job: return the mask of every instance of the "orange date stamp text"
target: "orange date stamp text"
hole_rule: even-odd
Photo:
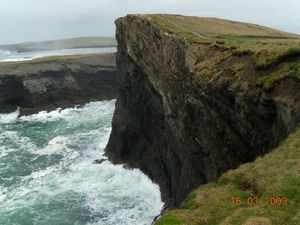
[[[231,198],[231,204],[234,205],[245,205],[255,206],[259,205],[274,206],[284,206],[288,204],[288,201],[286,197],[282,196],[281,197],[277,196],[271,196],[262,198],[256,197],[248,197],[247,199],[243,199],[237,196],[235,196]]]

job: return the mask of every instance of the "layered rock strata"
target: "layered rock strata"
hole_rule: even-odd
[[[189,192],[201,184],[216,181],[218,177],[226,171],[246,162],[252,161],[257,157],[270,151],[296,127],[300,119],[300,83],[298,78],[286,77],[275,82],[274,87],[266,89],[256,81],[260,78],[285,65],[285,59],[269,67],[258,66],[252,58],[259,53],[252,49],[252,42],[247,42],[245,49],[240,50],[238,41],[234,42],[231,37],[220,37],[221,33],[214,34],[214,25],[219,26],[220,21],[227,26],[229,30],[244,32],[234,34],[241,38],[257,39],[270,43],[269,39],[283,41],[293,39],[298,43],[299,39],[277,31],[257,26],[215,19],[201,19],[201,26],[212,26],[202,32],[191,22],[198,19],[178,16],[152,15],[130,15],[116,20],[118,46],[117,63],[120,85],[113,122],[112,134],[106,149],[107,156],[115,163],[125,163],[132,167],[139,168],[161,186],[163,198],[170,206],[178,205]],[[297,59],[297,57],[286,58],[287,61]]]
[[[52,109],[80,104],[95,100],[107,100],[116,98],[117,94],[117,80],[115,58],[115,54],[95,54],[93,55],[85,55],[58,57],[52,57],[21,62],[0,63],[0,112],[10,112],[20,107],[22,113],[32,113],[46,109]]]

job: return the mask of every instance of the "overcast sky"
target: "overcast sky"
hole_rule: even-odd
[[[188,15],[217,17],[248,22],[260,24],[283,30],[300,34],[300,0],[254,0],[250,1],[236,0],[0,0],[0,44],[13,43],[27,41],[48,40],[73,37],[86,36],[114,36],[115,29],[113,21],[117,18],[132,13],[172,13]]]

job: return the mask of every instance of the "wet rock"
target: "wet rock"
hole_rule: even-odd
[[[170,35],[149,16],[130,15],[116,21],[118,46],[117,63],[120,84],[110,139],[106,149],[106,154],[113,163],[125,163],[131,167],[138,167],[152,179],[160,185],[163,198],[170,206],[178,205],[190,191],[202,184],[209,182],[215,182],[222,173],[243,163],[251,161],[271,150],[296,127],[300,120],[300,80],[289,78],[281,80],[279,85],[267,92],[257,85],[255,81],[260,74],[256,69],[251,58],[248,54],[237,56],[232,49],[219,48],[214,42],[194,45],[182,38]],[[241,68],[233,72],[236,67]]]
[[[95,54],[93,55],[70,57],[51,57],[44,59],[37,59],[32,61],[5,63],[0,63],[0,112],[10,112],[15,110],[19,105],[22,114],[27,114],[37,112],[41,110],[49,110],[61,107],[73,106],[77,104],[82,104],[96,100],[108,100],[116,98],[117,94],[117,81],[115,61],[115,54]]]

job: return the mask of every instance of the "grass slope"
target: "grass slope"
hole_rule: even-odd
[[[299,79],[300,49],[300,36],[253,24],[243,23],[213,18],[188,17],[171,15],[153,15],[148,17],[167,33],[175,38],[180,38],[193,45],[198,44],[213,45],[224,51],[231,51],[236,57],[250,56],[257,71],[263,72],[263,76],[257,78],[257,84],[262,86],[266,89],[270,89],[281,79],[288,77]],[[273,71],[275,66],[277,66],[276,72]]]
[[[273,152],[269,153],[262,157],[258,157],[254,162],[241,165],[238,169],[229,171],[219,178],[218,183],[204,185],[193,191],[179,209],[174,209],[166,212],[154,225],[300,225],[300,126],[294,133],[290,134],[288,138],[279,145]],[[241,205],[232,204],[232,197],[238,197],[241,201]],[[249,197],[251,197],[249,201],[254,200],[251,206],[247,201]],[[283,201],[279,204],[284,196],[287,200],[287,204]],[[266,199],[272,200],[266,205]],[[256,198],[260,201],[257,205]]]

